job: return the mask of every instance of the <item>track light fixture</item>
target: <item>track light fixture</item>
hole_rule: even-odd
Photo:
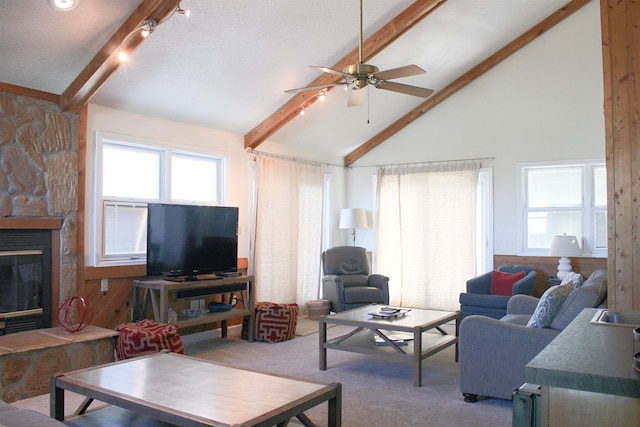
[[[144,20],[140,27],[141,29],[141,36],[145,38],[152,34],[157,24],[155,20],[151,18]]]
[[[188,17],[190,16],[190,10],[188,9],[182,9],[180,5],[178,5],[175,10],[175,12],[185,16]]]
[[[299,114],[304,117],[306,107],[304,106],[306,105],[310,105],[310,103],[314,98],[318,98],[318,100],[323,101],[326,99],[326,95],[328,91],[327,87],[322,89],[318,91],[318,92],[307,99],[300,105],[300,110]]]
[[[182,9],[179,4],[171,13],[158,22],[153,18],[147,18],[134,30],[127,35],[121,45],[117,50],[118,60],[122,62],[126,61],[128,57],[128,50],[125,46],[128,39],[139,31],[141,36],[145,38],[152,34],[157,27],[165,22],[176,13],[184,16],[189,17],[190,13],[189,9]],[[50,0],[50,2],[58,1],[75,2],[80,0]]]

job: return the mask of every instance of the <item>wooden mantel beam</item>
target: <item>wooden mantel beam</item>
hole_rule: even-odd
[[[108,78],[120,65],[119,52],[132,53],[144,40],[139,31],[135,32],[146,19],[153,19],[159,23],[168,17],[176,8],[180,4],[180,0],[144,0],[113,35],[63,93],[60,99],[60,103],[63,111],[79,112],[82,107],[86,104]]]
[[[394,41],[409,30],[445,2],[447,0],[417,0],[374,34],[363,42],[363,62],[367,61],[382,51]],[[315,95],[315,91],[307,91],[296,94],[286,103],[257,126],[246,134],[244,138],[244,148],[255,149],[277,131],[299,115],[301,104],[306,101],[305,106],[312,105],[318,98],[308,99]],[[357,47],[330,68],[340,70],[349,65],[359,63],[359,48]],[[341,78],[332,74],[324,73],[307,85],[307,86],[337,83]]]
[[[389,126],[344,157],[344,164],[346,168],[389,138],[473,81],[502,61],[572,14],[591,0],[572,0],[545,19],[467,72],[439,91]]]

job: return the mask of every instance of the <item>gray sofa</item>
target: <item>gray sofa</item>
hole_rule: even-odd
[[[516,295],[510,298],[507,308],[507,315],[498,320],[487,316],[475,315],[469,316],[462,320],[459,330],[459,347],[460,389],[467,402],[476,402],[479,396],[511,399],[513,391],[524,383],[524,366],[548,344],[585,308],[606,306],[607,270],[597,270],[578,288],[572,291],[560,305],[549,327],[541,328],[526,326],[538,304],[540,299],[524,295]]]
[[[0,425],[10,427],[51,427],[64,426],[65,424],[41,413],[32,410],[19,408],[4,402],[0,400]]]

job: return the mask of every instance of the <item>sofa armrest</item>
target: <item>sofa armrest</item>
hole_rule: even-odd
[[[336,275],[325,275],[322,279],[323,298],[331,302],[331,310],[336,311],[344,311],[344,286],[342,278]]]
[[[507,305],[507,314],[523,314],[532,315],[538,305],[539,299],[531,296],[527,295],[518,294],[511,297]]]
[[[490,294],[491,285],[492,279],[492,271],[490,271],[474,278],[468,280],[466,285],[467,293],[482,294]]]
[[[381,289],[383,293],[383,304],[389,304],[389,277],[379,274],[372,274],[368,276],[369,286],[372,286]]]
[[[459,330],[459,347],[460,389],[462,393],[510,399],[514,389],[521,386],[524,382],[524,366],[558,335],[559,331],[543,328],[533,328],[494,319],[489,317],[473,315],[467,317],[461,322]]]
[[[527,273],[523,278],[514,283],[512,290],[512,295],[522,294],[527,295],[531,295],[533,291],[536,276],[536,272],[532,270]]]

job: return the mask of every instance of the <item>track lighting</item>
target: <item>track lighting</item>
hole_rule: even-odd
[[[326,95],[328,91],[328,88],[324,88],[320,90],[315,94],[311,96],[303,102],[300,106],[300,110],[299,114],[304,117],[305,111],[305,105],[310,105],[310,103],[314,98],[318,98],[318,100],[323,101],[326,99]]]
[[[175,12],[183,15],[187,17],[191,16],[190,15],[190,10],[188,9],[182,9],[180,5],[178,5],[175,10]]]
[[[145,38],[152,34],[157,24],[155,20],[151,18],[144,20],[143,22],[140,28],[141,28],[141,36]]]

